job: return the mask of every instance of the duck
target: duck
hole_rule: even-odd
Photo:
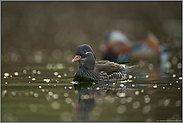
[[[148,61],[150,63],[164,65],[170,58],[173,50],[177,48],[177,46],[170,46],[166,44],[160,44],[158,39],[157,38],[152,32],[148,32],[146,39],[141,43],[135,43],[129,40],[126,35],[122,32],[118,30],[109,30],[111,31],[106,31],[104,34],[104,44],[101,45],[100,49],[102,49],[103,54],[103,58],[104,60],[108,60],[114,62],[120,63],[125,61],[138,62],[142,60],[144,61]]]
[[[123,80],[127,79],[129,73],[133,70],[139,67],[137,66],[139,65],[127,66],[123,64],[119,64],[114,62],[107,61],[109,60],[104,60],[96,61],[96,57],[94,52],[92,48],[87,44],[83,44],[79,46],[78,46],[75,57],[72,59],[72,63],[73,62],[79,61],[79,68],[75,75],[73,79],[73,81],[81,81],[86,82],[86,81],[90,82],[109,81],[116,81]]]

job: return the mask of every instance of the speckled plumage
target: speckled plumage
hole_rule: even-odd
[[[71,61],[79,61],[79,68],[73,79],[75,81],[90,81],[88,82],[95,81],[113,81],[122,80],[126,79],[129,72],[134,69],[138,67],[137,65],[132,66],[124,68],[124,66],[123,65],[112,62],[106,61],[108,60],[94,61],[96,60],[95,55],[92,49],[89,45],[80,45],[77,49],[76,53],[76,57]]]

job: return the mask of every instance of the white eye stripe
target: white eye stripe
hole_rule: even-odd
[[[91,52],[87,52],[84,54],[93,53]]]

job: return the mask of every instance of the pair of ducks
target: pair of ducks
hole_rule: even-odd
[[[141,43],[135,43],[129,40],[125,35],[125,34],[120,31],[116,30],[110,30],[112,31],[107,31],[104,35],[104,44],[101,45],[101,48],[103,53],[104,59],[119,63],[126,61],[137,62],[141,60],[147,61],[150,63],[163,65],[164,64],[168,61],[171,55],[173,50],[178,48],[178,45],[171,46],[167,44],[160,44],[159,41],[154,34],[149,32],[145,40]]]
[[[79,68],[77,72],[74,77],[73,81],[85,81],[89,82],[106,81],[113,81],[122,80],[126,79],[129,73],[133,70],[139,66],[137,65],[136,65],[125,67],[125,65],[120,64],[112,62],[106,60],[96,61],[96,58],[94,53],[92,49],[89,45],[85,44],[78,46],[78,47],[76,51],[76,55],[72,62],[79,61]]]

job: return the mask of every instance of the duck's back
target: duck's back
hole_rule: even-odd
[[[107,73],[109,75],[115,72],[120,72],[125,71],[125,69],[122,65],[112,62],[111,62],[107,60],[102,60],[100,61],[96,61],[95,65],[95,69],[93,70],[97,73],[101,73],[99,72],[103,71]]]

